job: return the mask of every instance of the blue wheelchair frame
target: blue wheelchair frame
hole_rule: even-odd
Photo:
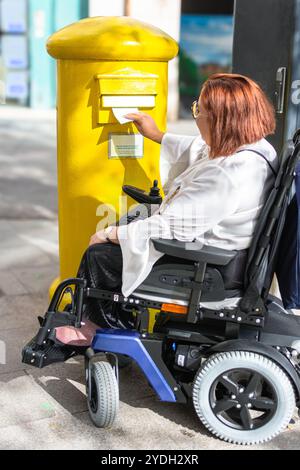
[[[136,362],[159,397],[162,401],[171,402],[179,401],[184,402],[187,400],[180,399],[173,393],[179,390],[174,383],[173,389],[166,379],[166,370],[161,371],[163,364],[160,360],[160,368],[151,356],[147,348],[155,339],[147,339],[146,335],[136,331],[116,329],[103,329],[97,331],[91,346],[95,353],[101,352],[127,355]]]

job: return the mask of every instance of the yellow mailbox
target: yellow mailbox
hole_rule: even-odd
[[[57,59],[58,83],[57,108],[58,160],[59,239],[60,261],[60,277],[54,281],[50,290],[51,295],[60,280],[75,275],[82,255],[88,245],[90,236],[95,233],[98,222],[107,215],[102,207],[115,208],[118,217],[126,210],[119,207],[123,184],[132,184],[148,190],[153,180],[159,175],[159,145],[139,135],[132,123],[121,125],[117,119],[123,108],[137,108],[152,115],[160,128],[164,130],[166,123],[168,80],[168,61],[177,55],[178,45],[173,39],[158,28],[127,17],[98,17],[85,19],[64,28],[50,37],[47,44],[48,54]]]

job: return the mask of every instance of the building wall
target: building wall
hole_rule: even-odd
[[[55,61],[47,54],[45,46],[47,39],[51,34],[69,24],[78,21],[80,18],[88,16],[88,0],[29,0],[29,30],[28,34],[30,49],[30,106],[34,108],[50,108],[55,106],[56,98],[56,68]]]
[[[10,16],[15,11],[20,16],[21,9],[20,5],[24,6],[24,20],[26,24],[24,31],[16,30],[15,35],[19,36],[18,41],[23,41],[27,48],[26,57],[28,67],[24,65],[16,67],[12,70],[7,66],[1,53],[1,44],[6,51],[9,47],[8,43],[12,39],[5,37],[6,31],[0,28],[0,74],[0,79],[7,83],[9,78],[12,90],[25,90],[9,97],[23,105],[27,103],[33,108],[50,108],[55,106],[55,63],[47,54],[45,46],[48,37],[55,31],[66,25],[88,16],[122,16],[126,14],[130,16],[154,25],[171,35],[174,39],[179,40],[180,28],[181,0],[152,0],[148,2],[141,0],[10,0],[0,0],[0,8],[2,15],[10,9]],[[176,120],[178,116],[179,99],[178,90],[178,59],[170,61],[169,70],[169,99],[168,112],[170,120]],[[15,53],[21,56],[21,48],[14,46]],[[3,99],[3,88],[1,93],[0,100]]]
[[[29,105],[34,108],[48,109],[54,107],[56,102],[55,71],[55,61],[47,54],[45,45],[48,38],[55,31],[88,15],[89,0],[0,0],[0,101],[22,105]],[[3,79],[5,86],[1,85]]]
[[[90,0],[90,5],[89,16],[97,16],[124,15],[125,11],[129,16],[154,25],[160,28],[170,35],[179,42],[180,30],[181,0],[151,0],[146,3],[140,0],[112,0],[108,3],[101,0]],[[169,87],[168,114],[169,120],[173,121],[178,118],[179,105],[178,76],[179,74],[178,59],[173,59],[169,65]]]
[[[29,76],[29,63],[27,33],[28,26],[27,11],[27,5],[26,0],[0,0],[0,58],[1,102],[5,103],[8,99],[15,99],[23,105],[27,104],[28,98]]]
[[[180,32],[181,0],[153,0],[146,3],[142,2],[139,0],[130,0],[129,5],[130,16],[143,21],[153,24],[163,30],[179,42]],[[179,108],[179,88],[178,84],[179,78],[179,69],[178,58],[174,58],[169,64],[169,88],[168,111],[168,117],[170,121],[174,121],[178,118]]]
[[[89,16],[93,17],[96,16],[120,16],[124,15],[125,9],[125,0],[111,0],[107,1],[103,0],[90,0],[89,5]]]
[[[48,37],[53,33],[55,26],[54,12],[55,8],[54,0],[30,0],[28,5],[29,21],[28,40],[29,44],[30,66],[30,87],[29,102],[31,107],[40,109],[51,108],[55,106],[55,64],[54,60],[50,58],[45,49],[45,43]]]

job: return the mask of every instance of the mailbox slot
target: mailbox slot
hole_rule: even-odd
[[[155,105],[155,96],[148,95],[140,96],[142,95],[134,96],[122,96],[124,95],[108,96],[102,96],[102,107],[105,108],[135,107],[144,108],[153,108]]]
[[[101,74],[94,76],[98,83],[99,96],[98,103],[99,107],[98,120],[98,124],[106,124],[117,123],[111,108],[134,107],[141,109],[150,109],[156,106],[156,101],[158,76],[153,74],[139,73],[130,69],[126,69],[112,74]]]

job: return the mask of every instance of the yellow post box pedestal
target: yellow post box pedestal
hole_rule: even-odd
[[[159,162],[160,146],[140,136],[132,123],[121,125],[114,116],[114,108],[136,108],[150,114],[163,131],[166,126],[168,79],[168,61],[177,55],[178,45],[173,39],[158,28],[127,17],[97,17],[85,19],[64,28],[50,37],[47,44],[48,53],[57,60],[57,87],[58,177],[60,277],[54,281],[50,290],[51,295],[60,280],[75,276],[82,256],[88,245],[91,235],[95,233],[99,222],[113,223],[113,213],[115,209],[117,218],[126,211],[126,207],[119,207],[123,184],[130,184],[148,190],[159,175]]]

